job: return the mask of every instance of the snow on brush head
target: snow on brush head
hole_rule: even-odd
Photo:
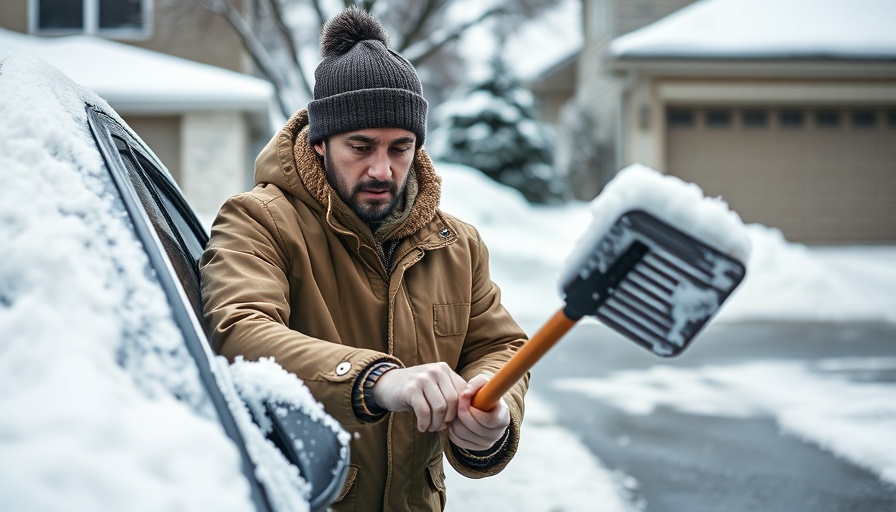
[[[631,210],[642,210],[649,213],[695,238],[745,264],[749,257],[751,246],[746,229],[737,213],[731,210],[722,198],[705,197],[699,186],[639,164],[635,164],[621,170],[616,176],[591,203],[592,221],[564,266],[562,283],[568,282],[577,271],[578,262],[584,261],[595,246],[620,216]]]

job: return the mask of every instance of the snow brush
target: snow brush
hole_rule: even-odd
[[[699,187],[636,164],[623,170],[591,204],[594,221],[567,262],[561,285],[565,303],[473,398],[473,407],[489,411],[515,383],[583,317],[591,316],[658,356],[673,357],[683,352],[744,278],[750,245],[745,229],[739,218],[721,199],[704,197]]]

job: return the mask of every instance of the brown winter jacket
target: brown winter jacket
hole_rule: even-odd
[[[418,192],[409,216],[386,237],[401,239],[394,253],[391,272],[385,268],[369,228],[351,212],[327,183],[322,167],[307,139],[307,111],[298,112],[260,154],[256,162],[255,189],[227,200],[213,225],[210,243],[201,261],[203,305],[215,348],[231,360],[240,354],[251,360],[269,356],[301,378],[329,413],[353,433],[350,473],[335,510],[441,510],[445,502],[443,451],[456,471],[475,479],[501,471],[516,452],[528,378],[522,380],[504,397],[512,415],[509,439],[485,467],[469,464],[468,459],[458,458],[445,433],[417,432],[414,413],[392,413],[373,423],[362,423],[353,413],[351,391],[359,372],[375,361],[390,360],[406,366],[444,361],[467,380],[480,373],[497,371],[524,342],[525,335],[500,304],[500,291],[489,278],[488,253],[475,228],[437,209],[441,184],[424,149],[418,149],[414,163]]]

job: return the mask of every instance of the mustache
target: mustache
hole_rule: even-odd
[[[391,180],[386,180],[382,181],[374,179],[370,179],[359,182],[354,188],[354,193],[363,192],[390,192],[393,196],[397,194],[397,184]]]

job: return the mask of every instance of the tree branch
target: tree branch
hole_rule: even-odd
[[[481,23],[490,17],[505,13],[506,9],[502,6],[500,7],[494,7],[486,11],[476,18],[456,27],[445,35],[417,52],[410,51],[404,56],[416,67],[440,49],[449,43],[460,38],[469,29]]]
[[[250,26],[242,16],[231,4],[224,0],[198,0],[201,5],[210,11],[224,18],[236,32],[262,75],[270,81],[274,87],[277,101],[282,112],[288,119],[292,114],[292,109],[286,105],[283,95],[286,88],[285,78],[279,73],[277,67],[262,44],[253,34]]]
[[[434,12],[436,12],[441,5],[444,5],[444,0],[427,0],[422,8],[418,11],[418,15],[414,20],[410,30],[401,34],[402,38],[398,45],[395,48],[398,53],[404,52],[419,35],[423,28]]]
[[[328,19],[328,18],[321,5],[320,0],[311,0],[311,4],[315,11],[317,15],[318,19],[319,28],[318,32],[320,32]]]
[[[295,38],[292,31],[286,24],[284,18],[280,0],[267,0],[272,12],[273,18],[278,29],[286,41],[290,57],[295,62],[297,72],[299,77],[300,85],[309,98],[313,97],[313,93],[310,86],[299,55],[297,49]]]

